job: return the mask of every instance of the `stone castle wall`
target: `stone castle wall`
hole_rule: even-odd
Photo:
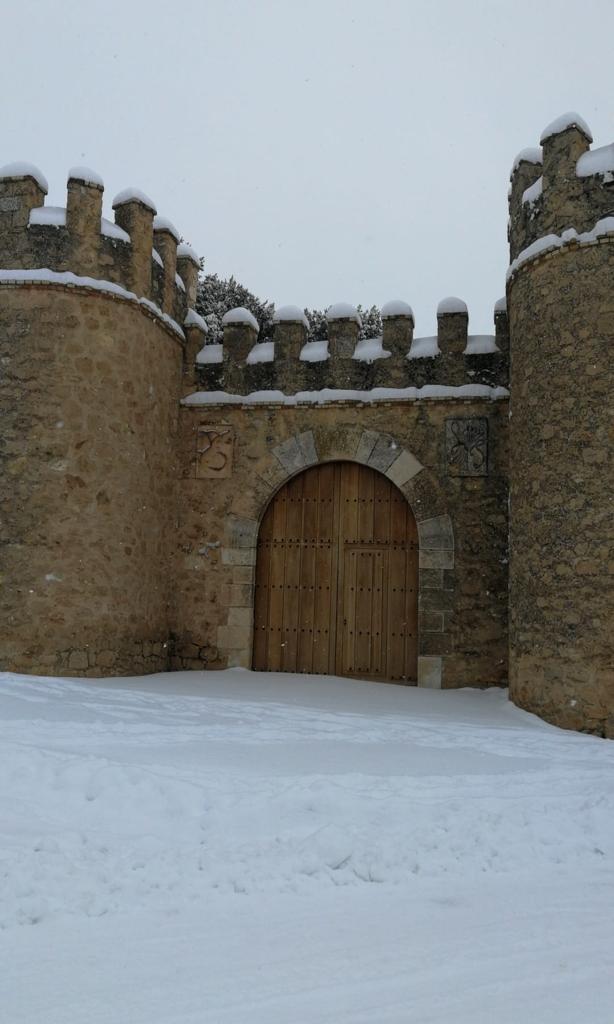
[[[614,390],[614,221],[601,219],[614,211],[613,175],[606,172],[583,178],[576,175],[576,163],[590,148],[585,128],[571,124],[544,140],[543,189],[527,233],[526,215],[516,205],[516,185],[512,187],[511,212],[512,257],[518,257],[518,249],[548,234],[556,236],[520,255],[510,274],[508,298],[511,338],[510,503],[510,691],[514,701],[559,725],[614,736],[614,433],[611,407]]]
[[[3,425],[1,451],[3,485],[0,492],[2,574],[0,663],[4,670],[79,675],[129,674],[165,668],[167,659],[170,558],[170,536],[175,513],[176,465],[174,446],[181,361],[181,342],[160,320],[149,317],[135,304],[94,291],[33,284],[28,287],[0,287],[0,355],[4,370],[0,387]]]
[[[186,405],[181,412],[181,469],[176,600],[174,615],[174,667],[251,665],[254,578],[258,527],[269,501],[284,482],[306,466],[333,460],[360,461],[386,474],[404,492],[418,521],[420,545],[419,685],[444,686],[503,684],[507,676],[507,401],[449,400],[441,401],[338,403],[284,407],[273,402],[265,406],[235,405]],[[456,458],[455,445],[470,425],[478,434],[484,459],[475,472]]]
[[[114,222],[102,217],[103,183],[84,167],[70,172],[64,209],[45,206],[46,182],[36,169],[17,164],[0,170],[0,404],[4,428],[0,444],[0,570],[2,574],[0,668],[89,676],[251,664],[255,562],[259,523],[277,489],[303,468],[333,460],[353,460],[383,472],[406,496],[419,526],[419,686],[504,685],[517,703],[563,726],[614,736],[614,438],[610,403],[614,388],[614,147],[591,148],[590,130],[578,115],[567,115],[544,131],[541,149],[522,151],[513,167],[510,194],[508,298],[495,306],[495,335],[471,337],[465,303],[446,299],[438,309],[436,338],[415,338],[411,307],[396,301],[383,308],[383,337],[360,342],[356,311],[342,303],[329,310],[328,342],[309,343],[303,311],[291,306],[278,311],[273,341],[258,344],[258,326],[246,309],[226,314],[223,345],[206,344],[206,325],[194,310],[199,261],[144,194],[128,189],[114,199]]]
[[[178,250],[176,229],[158,218],[148,197],[130,191],[116,199],[116,223],[102,220],[102,182],[81,168],[69,177],[66,209],[45,207],[46,183],[35,167],[7,167],[0,176],[0,406],[3,427],[0,442],[0,620],[0,668],[16,671],[79,675],[129,674],[162,669],[168,664],[172,534],[176,513],[176,432],[184,350],[202,334],[197,328],[180,326],[195,295],[198,265],[192,253]]]

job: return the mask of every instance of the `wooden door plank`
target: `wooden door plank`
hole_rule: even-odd
[[[317,468],[317,523],[314,577],[314,625],[312,663],[314,672],[325,674],[334,672],[330,651],[335,639],[336,573],[333,562],[334,512],[335,504],[335,475],[336,467],[332,463]]]

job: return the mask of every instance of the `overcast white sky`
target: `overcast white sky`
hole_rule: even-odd
[[[493,302],[504,292],[508,174],[518,149],[537,144],[542,127],[565,110],[577,110],[588,121],[598,146],[614,141],[614,91],[613,86],[614,0],[211,0],[18,0],[2,0],[0,26],[0,164],[21,158],[38,164],[50,180],[49,202],[64,206],[66,169],[77,163],[93,167],[105,178],[107,211],[116,192],[129,184],[143,188],[205,259],[208,271],[234,275],[264,299],[322,308],[338,300],[368,305],[399,297],[412,303],[420,334],[434,333],[437,301],[453,293],[468,301],[472,333],[491,331]]]

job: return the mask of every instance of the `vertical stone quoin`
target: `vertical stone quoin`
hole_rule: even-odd
[[[599,220],[612,201],[611,183],[614,161],[609,170],[603,149],[594,164],[601,171],[583,183],[577,169],[587,159],[590,131],[577,115],[566,115],[544,131],[544,212],[537,218],[544,235],[559,233],[557,246],[535,244],[510,266],[507,297],[511,346],[510,497],[510,693],[516,703],[561,726],[614,737],[614,641],[611,622],[614,599],[614,448],[612,441],[611,397],[614,392],[614,219]]]
[[[127,188],[118,194],[113,201],[116,222],[131,238],[131,260],[129,270],[129,288],[139,296],[151,299],[151,279],[153,236],[153,222],[157,211],[152,201],[142,192],[133,188]]]

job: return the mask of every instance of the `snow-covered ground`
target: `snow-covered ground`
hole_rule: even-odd
[[[83,681],[0,675],[0,1018],[10,1024],[499,1024],[614,1024],[614,743],[555,729],[511,706],[502,691],[430,691],[318,677],[233,673],[178,673],[131,680]]]

